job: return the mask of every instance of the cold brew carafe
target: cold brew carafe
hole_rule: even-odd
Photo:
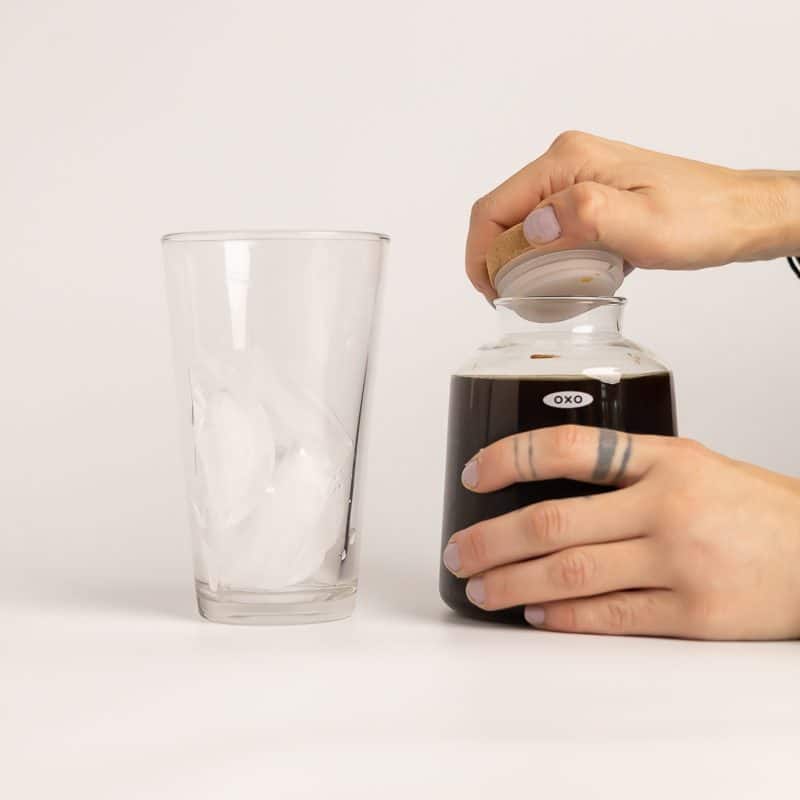
[[[474,524],[541,501],[610,491],[608,487],[561,479],[516,484],[489,494],[472,493],[461,484],[461,473],[465,464],[482,448],[502,438],[532,429],[568,424],[604,427],[637,434],[676,435],[676,425],[672,378],[669,370],[649,353],[621,335],[621,317],[626,300],[614,297],[530,297],[497,299],[494,303],[502,334],[498,340],[479,349],[451,378],[442,550],[454,533]],[[465,594],[466,583],[441,566],[440,593],[445,603],[460,614],[487,620],[523,623],[523,608],[486,612],[471,604]]]

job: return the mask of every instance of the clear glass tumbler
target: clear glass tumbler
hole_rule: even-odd
[[[356,458],[363,417],[367,371],[380,278],[389,238],[377,233],[298,231],[172,233],[162,239],[173,338],[182,445],[186,468],[198,605],[201,615],[212,621],[249,624],[325,621],[350,616],[355,602],[360,534]]]

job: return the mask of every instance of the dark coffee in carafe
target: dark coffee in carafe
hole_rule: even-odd
[[[611,428],[632,433],[671,435],[676,433],[672,397],[672,381],[668,373],[629,377],[612,386],[595,380],[573,378],[527,379],[511,378],[453,377],[451,382],[442,550],[453,533],[476,523],[543,500],[569,497],[607,491],[606,487],[561,479],[517,484],[489,494],[476,494],[463,487],[460,477],[465,463],[482,448],[501,438],[538,428],[570,423]],[[522,609],[487,613],[475,607],[465,597],[465,582],[442,568],[440,575],[440,592],[446,603],[456,610],[470,616],[522,622]],[[587,396],[592,397],[591,403],[580,408],[544,404],[544,398],[580,398],[579,402],[586,402]]]
[[[563,479],[521,483],[487,494],[472,493],[461,484],[461,472],[467,461],[488,444],[516,433],[567,423],[610,428],[630,433],[676,435],[672,377],[665,367],[639,348],[619,335],[619,321],[623,300],[587,300],[587,310],[575,318],[548,323],[523,322],[521,327],[494,345],[483,349],[462,373],[451,378],[442,542],[442,551],[453,534],[476,523],[540,501],[610,491],[605,487]],[[439,590],[445,603],[463,615],[486,620],[523,623],[523,608],[486,612],[471,604],[465,594],[466,581],[457,578],[441,565]],[[558,297],[526,301],[522,310],[542,310],[538,317],[560,317],[557,313],[546,313],[559,303]],[[491,374],[523,367],[531,374]],[[498,301],[498,304],[518,304],[524,301]]]

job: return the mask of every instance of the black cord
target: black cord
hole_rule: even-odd
[[[787,259],[792,270],[797,277],[800,278],[800,257],[794,256],[796,257],[788,256]]]

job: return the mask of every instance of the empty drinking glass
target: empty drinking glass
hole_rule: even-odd
[[[237,623],[286,623],[340,619],[352,613],[357,585],[357,558],[360,535],[356,458],[364,414],[367,368],[380,275],[389,237],[376,233],[297,231],[170,233],[163,241],[190,512],[198,607],[207,620]]]

